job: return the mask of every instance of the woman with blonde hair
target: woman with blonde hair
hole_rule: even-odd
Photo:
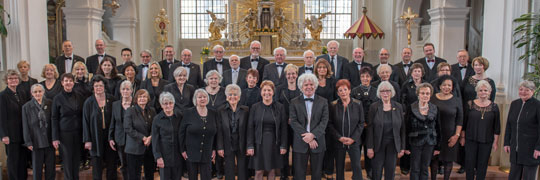
[[[57,80],[59,76],[59,74],[55,65],[53,64],[45,64],[42,70],[41,77],[45,78],[45,80],[40,82],[44,87],[45,89],[45,97],[48,99],[53,100],[55,96],[61,92],[62,91],[62,87],[60,81]]]

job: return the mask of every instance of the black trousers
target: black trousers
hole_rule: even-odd
[[[395,148],[394,141],[393,139],[383,139],[380,148],[377,152],[374,152],[374,156],[371,162],[372,164],[372,180],[378,180],[382,179],[383,168],[384,166],[384,179],[387,180],[394,179],[395,175],[395,171],[397,158],[397,152]]]
[[[91,162],[93,167],[92,169],[92,173],[93,179],[98,180],[102,179],[103,169],[106,168],[106,179],[117,179],[117,157],[118,159],[117,153],[112,150],[105,136],[102,137],[104,137],[100,142],[96,142],[102,144],[102,147],[105,147],[104,151],[102,156],[91,156]]]
[[[6,144],[7,164],[8,174],[9,180],[26,180],[27,178],[27,167],[28,149],[20,143],[9,142],[11,143],[7,145]]]
[[[411,152],[410,156],[411,158],[411,165],[410,179],[413,180],[427,180],[429,176],[428,169],[429,166],[431,161],[431,157],[433,156],[434,145],[413,146],[412,144],[410,148]]]
[[[345,165],[346,153],[348,152],[350,157],[350,161],[352,169],[353,174],[351,179],[354,180],[361,180],[363,179],[362,175],[361,164],[361,147],[358,143],[354,143],[354,144],[350,146],[336,145],[335,150],[336,148],[336,179],[339,180],[343,180],[346,178],[344,177]]]
[[[199,179],[204,180],[211,180],[212,176],[211,175],[211,162],[205,163],[193,162],[189,162],[189,158],[188,160],[189,176],[189,180],[198,180],[198,174],[200,174],[201,178]]]
[[[475,141],[467,139],[465,143],[465,149],[466,157],[465,161],[466,165],[466,180],[474,180],[476,175],[476,180],[481,180],[485,179],[486,174],[491,151],[492,147],[492,143],[482,143]]]
[[[122,174],[123,179],[128,179],[127,166],[126,154],[124,150],[125,148],[125,146],[121,146],[117,145],[116,148],[117,153],[120,161],[121,165],[120,169]]]
[[[293,135],[294,133],[290,125],[288,127],[288,144],[286,153],[283,156],[283,166],[281,169],[281,178],[288,178],[289,174],[290,176],[291,165],[289,164],[290,154],[290,150],[292,146],[293,139]]]
[[[248,179],[247,174],[248,173],[247,162],[245,153],[240,152],[242,151],[236,150],[238,151],[227,152],[225,155],[224,160],[225,179],[228,180],[235,180],[235,167],[237,167],[238,171],[238,180],[246,180]]]
[[[440,161],[439,158],[441,156],[437,155],[435,156],[433,156],[432,159],[430,166],[431,172],[431,180],[436,180],[437,178],[438,170],[440,165],[444,166],[444,180],[449,180],[450,178],[451,172],[453,168],[453,162],[451,161]]]
[[[79,165],[81,156],[81,152],[80,148],[82,145],[82,139],[80,135],[80,132],[76,131],[72,131],[68,132],[60,132],[60,147],[62,150],[61,157],[62,155],[62,160],[64,171],[64,179],[75,180],[79,180]]]
[[[144,176],[146,180],[153,180],[154,178],[154,173],[156,168],[152,151],[149,147],[147,149],[143,155],[138,155],[128,154],[126,153],[128,176],[129,180],[140,180],[141,178],[141,166],[144,166]]]
[[[215,163],[213,165],[214,167],[212,168],[214,172],[214,174],[219,175],[223,175],[224,173],[224,158],[223,158],[220,156],[216,156],[215,159]]]
[[[55,151],[53,147],[51,146],[52,147],[40,148],[34,148],[32,152],[32,157],[33,179],[36,180],[42,180],[43,171],[43,167],[45,167],[45,180],[54,180],[56,175],[55,168]]]
[[[323,169],[325,174],[328,175],[333,175],[334,171],[335,159],[335,153],[333,145],[335,145],[335,141],[331,134],[327,132],[325,136],[326,144],[326,150],[324,154],[324,160]]]
[[[528,180],[535,180],[538,167],[538,165],[534,165],[530,166],[513,163],[511,163],[510,173],[508,179],[511,180],[521,180],[519,179]]]
[[[369,175],[368,176],[372,175],[369,173],[372,171],[371,164],[371,160],[367,155],[367,147],[365,143],[361,146],[363,146],[364,162],[364,169],[367,171],[365,172]],[[362,142],[366,142],[366,131],[363,131],[362,136]]]
[[[180,180],[182,175],[181,170],[181,166],[176,166],[178,167],[168,167],[160,168],[159,171],[160,176],[160,180]]]
[[[311,179],[314,180],[318,180],[322,179],[322,171],[325,153],[324,152],[318,153],[312,153],[310,148],[307,153],[303,153],[293,152],[293,160],[294,176],[294,180],[305,180],[306,178],[307,167],[308,159],[310,160],[311,172]]]

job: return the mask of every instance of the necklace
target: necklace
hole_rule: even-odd
[[[217,94],[213,95],[209,95],[210,97],[210,99],[213,107],[215,104],[216,99],[217,101]],[[211,97],[214,96],[214,98]]]

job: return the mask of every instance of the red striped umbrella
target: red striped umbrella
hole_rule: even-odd
[[[353,24],[344,34],[344,36],[349,38],[353,38],[353,39],[358,36],[358,38],[371,38],[369,37],[377,38],[377,37],[382,39],[384,37],[384,33],[372,20],[368,18],[366,14],[367,10],[364,6],[363,9],[363,13],[362,17]]]

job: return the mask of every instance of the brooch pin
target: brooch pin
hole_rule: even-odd
[[[367,96],[370,94],[368,92],[364,92],[364,95]]]

